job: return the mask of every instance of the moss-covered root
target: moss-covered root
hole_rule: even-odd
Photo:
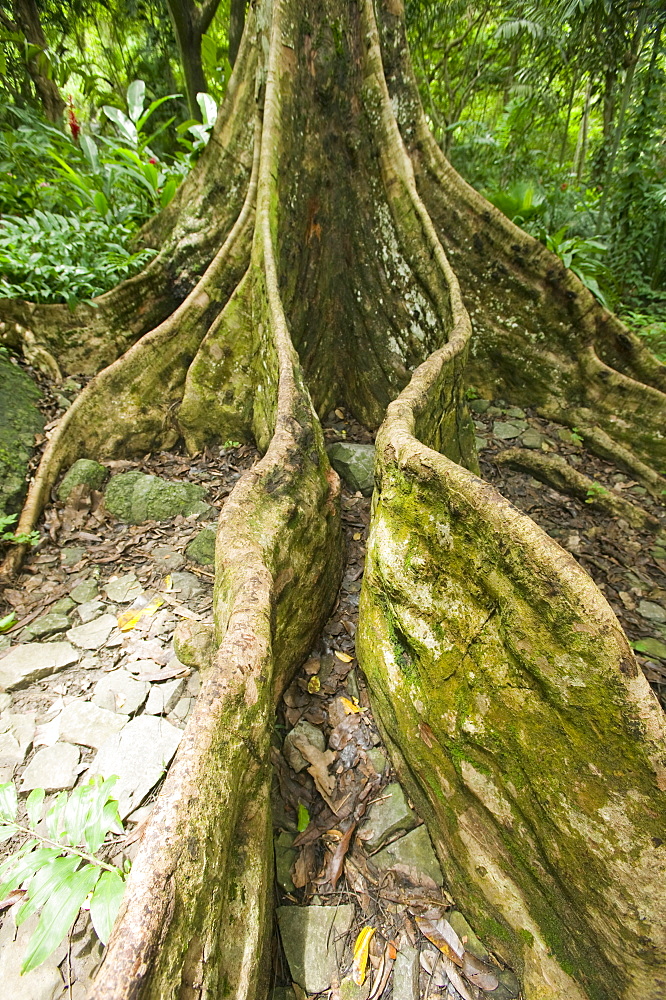
[[[659,520],[637,505],[616,494],[593,479],[580,472],[568,463],[562,455],[544,454],[521,448],[508,448],[498,454],[495,459],[498,464],[505,465],[530,473],[536,478],[560,491],[581,499],[592,506],[605,511],[614,516],[625,519],[633,528],[659,528]]]
[[[357,651],[372,688],[374,702],[400,772],[423,811],[456,898],[500,955],[522,974],[527,1000],[658,1000],[666,989],[666,729],[664,717],[609,606],[592,582],[568,554],[485,483],[416,440],[411,433],[419,406],[427,406],[437,367],[434,357],[390,409],[377,441],[377,489],[361,603]],[[433,391],[431,406],[442,404]]]

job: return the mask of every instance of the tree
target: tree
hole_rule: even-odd
[[[215,628],[189,623],[176,643],[181,660],[209,667],[201,695],[141,844],[118,921],[92,995],[100,999],[186,995],[258,996],[265,984],[270,918],[270,737],[274,701],[313,643],[334,601],[342,566],[337,478],[328,465],[318,416],[339,402],[377,433],[375,498],[359,621],[358,650],[396,768],[422,811],[458,902],[490,946],[521,974],[527,1000],[658,1000],[666,983],[665,721],[609,605],[573,559],[476,475],[477,465],[464,387],[531,407],[581,433],[591,450],[615,461],[656,496],[663,490],[665,370],[551,253],[504,217],[454,173],[427,128],[412,75],[400,0],[302,3],[276,0],[250,9],[236,66],[209,145],[170,205],[142,230],[143,242],[161,247],[147,270],[70,316],[60,307],[2,306],[4,338],[56,356],[63,371],[100,370],[61,420],[51,438],[16,531],[30,532],[61,470],[81,455],[101,458],[161,449],[183,439],[190,453],[229,437],[256,440],[265,457],[237,485],[219,520],[216,563]]]
[[[20,32],[31,49],[26,61],[27,69],[47,119],[55,124],[60,123],[65,106],[65,102],[49,72],[49,61],[46,55],[47,43],[42,26],[39,9],[35,0],[13,0],[12,7],[13,18],[0,9],[0,21],[7,31],[14,33]]]
[[[195,0],[167,0],[167,5],[172,19],[182,63],[187,97],[191,117],[201,120],[202,116],[197,100],[197,94],[207,90],[203,69],[201,53],[202,36],[206,33],[214,17],[220,0],[205,0],[201,4]]]

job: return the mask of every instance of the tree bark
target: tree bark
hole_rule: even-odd
[[[249,999],[265,995],[265,943],[270,924],[269,744],[273,705],[325,621],[342,568],[337,478],[328,465],[318,416],[341,404],[377,433],[375,496],[358,631],[358,654],[396,767],[423,814],[457,901],[499,955],[522,975],[526,1000],[653,1000],[663,996],[666,979],[666,845],[666,729],[661,711],[607,602],[573,558],[479,477],[465,384],[578,428],[591,448],[622,464],[657,494],[664,488],[666,371],[551,253],[501,215],[451,169],[426,126],[411,69],[399,1],[275,0],[251,6],[240,52],[213,139],[180,195],[145,231],[163,250],[147,272],[99,300],[108,321],[122,302],[133,346],[97,375],[66,413],[52,435],[17,529],[30,532],[61,471],[76,458],[142,453],[184,441],[192,453],[212,441],[254,439],[265,454],[261,464],[241,479],[224,509],[218,529],[213,649],[200,699],[147,829],[92,998],[103,1000],[214,995]],[[98,321],[83,311],[76,332],[47,333],[42,340],[67,371]],[[205,654],[182,634],[178,653],[193,662]],[[147,317],[135,321],[130,305],[147,298]],[[30,332],[41,337],[37,310]]]
[[[242,36],[245,22],[245,14],[246,0],[230,0],[229,31],[229,61],[232,67],[234,66],[240,46]]]
[[[40,64],[39,56],[33,56],[28,61],[27,66],[37,94],[41,102],[46,118],[56,125],[61,121],[65,103],[54,81],[47,76]],[[44,51],[48,47],[41,23],[36,0],[14,0],[14,16],[17,23],[29,43],[38,47]]]

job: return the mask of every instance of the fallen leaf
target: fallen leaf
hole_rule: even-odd
[[[338,881],[342,873],[345,857],[349,848],[349,845],[357,824],[353,823],[339,841],[326,867],[325,878],[331,885],[335,891]]]
[[[302,832],[306,829],[310,822],[310,815],[308,810],[303,804],[299,802],[298,809],[297,828],[298,832]]]
[[[321,687],[320,679],[317,675],[313,675],[310,679],[307,685],[307,689],[310,694],[314,694],[319,692]]]
[[[397,948],[393,942],[389,941],[384,948],[378,973],[375,979],[373,987],[368,997],[368,1000],[376,1000],[382,995],[387,984],[397,955]]]
[[[448,921],[435,910],[431,910],[423,915],[416,915],[415,919],[420,931],[447,957],[462,968],[465,950],[458,936]]]
[[[481,989],[488,992],[494,991],[499,986],[499,981],[491,966],[477,958],[469,952],[465,952],[462,969],[465,976],[472,984]]]
[[[138,623],[143,618],[152,616],[164,603],[164,599],[158,596],[151,599],[148,603],[144,603],[146,599],[141,597],[134,602],[131,608],[119,615],[117,619],[118,626],[122,632],[131,631]]]
[[[353,961],[351,973],[351,977],[356,984],[362,986],[365,980],[368,960],[370,943],[375,933],[375,928],[367,926],[362,929],[357,937],[354,947],[353,954]]]
[[[349,663],[353,661],[353,657],[346,653],[341,651],[335,650],[334,654],[337,659],[344,663]]]

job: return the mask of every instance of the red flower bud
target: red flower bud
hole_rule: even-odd
[[[68,99],[69,108],[68,113],[68,124],[74,141],[77,142],[81,129],[81,127],[77,118],[73,105],[71,94]]]

